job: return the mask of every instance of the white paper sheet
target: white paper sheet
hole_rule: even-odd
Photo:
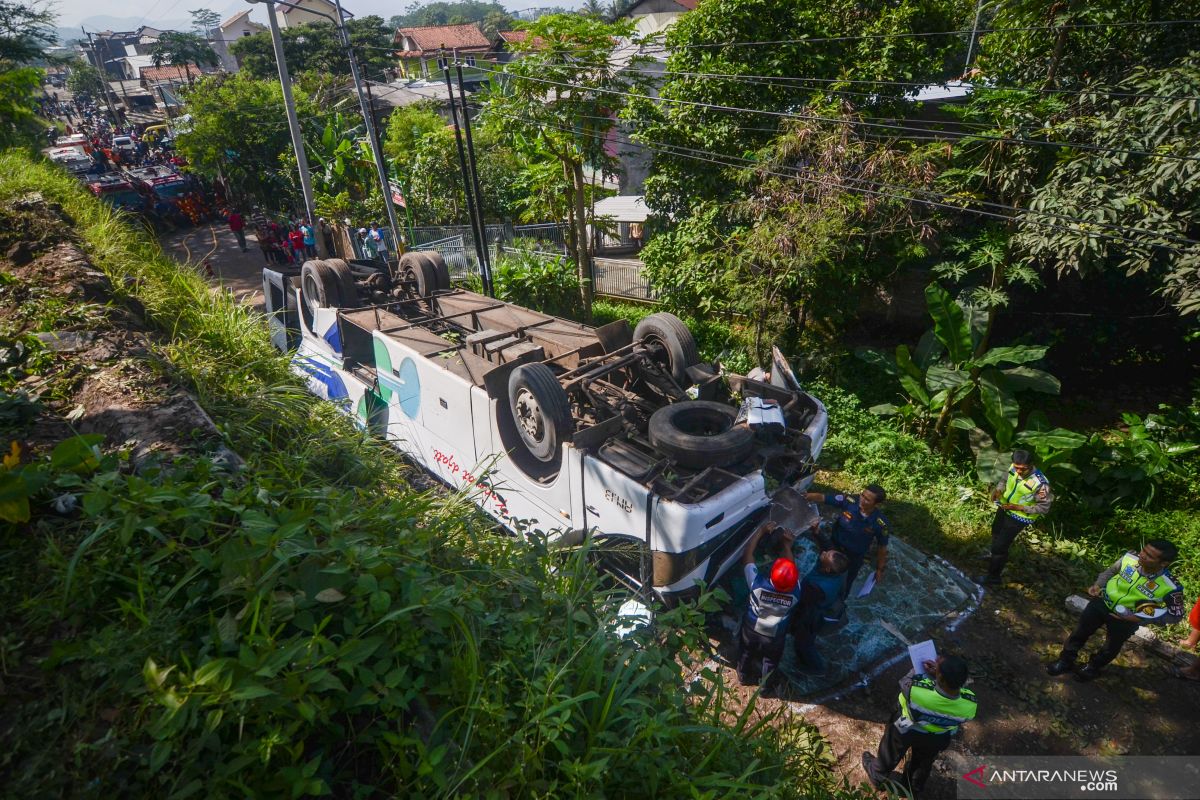
[[[908,649],[911,662],[915,672],[923,675],[926,671],[923,665],[925,661],[937,661],[937,653],[933,640],[926,640],[910,645]]]
[[[872,592],[876,585],[876,572],[870,572],[863,585],[856,596],[859,598],[865,597]]]

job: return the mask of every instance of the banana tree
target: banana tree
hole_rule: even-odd
[[[375,185],[375,169],[373,157],[369,143],[363,138],[364,128],[360,125],[352,125],[349,119],[339,113],[333,115],[322,130],[319,138],[309,137],[306,142],[306,150],[315,167],[312,172],[314,187],[319,193],[332,196],[345,192],[352,201],[367,202],[378,195]]]
[[[1048,347],[1033,345],[1016,345],[987,348],[984,339],[987,327],[985,313],[957,302],[935,282],[926,288],[926,302],[934,324],[913,350],[901,343],[892,354],[863,348],[856,352],[859,358],[886,371],[897,379],[907,399],[903,405],[883,404],[870,409],[876,413],[894,416],[948,454],[963,431],[973,452],[980,477],[991,479],[1007,465],[1008,453],[1015,444],[1059,434],[1050,430],[1019,430],[1021,411],[1017,396],[1023,390],[1057,395],[1061,389],[1057,377],[1029,365],[1043,359]]]

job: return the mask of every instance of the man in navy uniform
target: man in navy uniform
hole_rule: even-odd
[[[832,548],[840,551],[846,555],[849,561],[841,596],[845,599],[873,543],[876,547],[876,561],[875,578],[877,582],[882,581],[886,566],[890,526],[879,508],[886,498],[886,491],[877,484],[868,485],[858,496],[832,493],[807,492],[804,497],[809,501],[823,503],[839,510],[828,539],[818,533],[818,544],[824,550]]]

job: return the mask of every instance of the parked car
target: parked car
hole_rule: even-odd
[[[119,153],[123,156],[135,157],[137,152],[137,146],[132,137],[123,135],[113,137],[111,146],[113,151]]]
[[[139,211],[144,207],[145,203],[143,196],[138,192],[131,182],[119,175],[101,175],[88,182],[88,188],[93,194],[114,207],[121,208],[133,212]]]
[[[172,168],[160,165],[126,169],[123,174],[127,180],[140,190],[150,193],[167,200],[174,200],[186,193],[191,187],[190,181]]]
[[[734,374],[701,360],[685,323],[667,313],[652,314],[632,329],[623,319],[595,329],[451,286],[447,266],[436,251],[405,253],[393,268],[373,262],[307,261],[301,268],[271,267],[264,270],[264,295],[273,343],[282,350],[295,350],[291,365],[315,393],[338,404],[363,427],[385,437],[440,480],[471,497],[480,508],[512,532],[541,531],[553,542],[578,543],[591,535],[606,569],[628,585],[649,588],[667,603],[694,593],[702,583],[711,585],[736,563],[754,526],[812,484],[813,465],[827,436],[828,416],[820,401],[803,391],[780,353],[768,382]]]
[[[82,175],[91,171],[95,168],[94,161],[80,146],[57,146],[44,151],[48,158],[55,163],[60,165],[73,174]]]

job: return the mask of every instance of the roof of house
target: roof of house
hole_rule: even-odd
[[[230,27],[249,14],[252,9],[248,9],[240,11],[219,24],[219,28],[224,29]]]
[[[198,77],[204,73],[194,64],[190,63],[185,65],[165,65],[157,67],[153,66],[142,68],[140,72],[141,79],[151,81],[165,81]]]
[[[498,38],[494,43],[497,48],[507,44],[520,44],[529,41],[529,31],[525,30],[514,30],[510,31],[497,31]],[[541,46],[544,41],[541,37],[535,37],[531,45],[536,48]]]
[[[336,12],[336,5],[330,0],[298,0],[295,5],[282,6],[278,9],[284,14],[288,14],[294,11],[307,11],[314,13],[309,9],[304,7],[303,3],[313,4],[314,3],[326,6],[328,10]],[[344,18],[354,17],[354,14],[343,8],[342,13]]]
[[[649,214],[649,210],[646,206],[642,195],[618,195],[603,198],[594,202],[594,217],[599,218],[607,218],[617,222],[645,222]]]
[[[681,12],[693,10],[697,7],[698,0],[671,0],[677,5],[681,7]],[[622,13],[621,17],[629,17],[635,15],[637,7],[647,0],[635,0],[635,2],[631,5]]]
[[[398,28],[395,38],[395,43],[400,46],[404,46],[404,39],[411,39],[417,49],[403,50],[396,54],[400,57],[414,57],[437,51],[442,48],[463,51],[488,50],[492,45],[475,22],[457,25]]]

